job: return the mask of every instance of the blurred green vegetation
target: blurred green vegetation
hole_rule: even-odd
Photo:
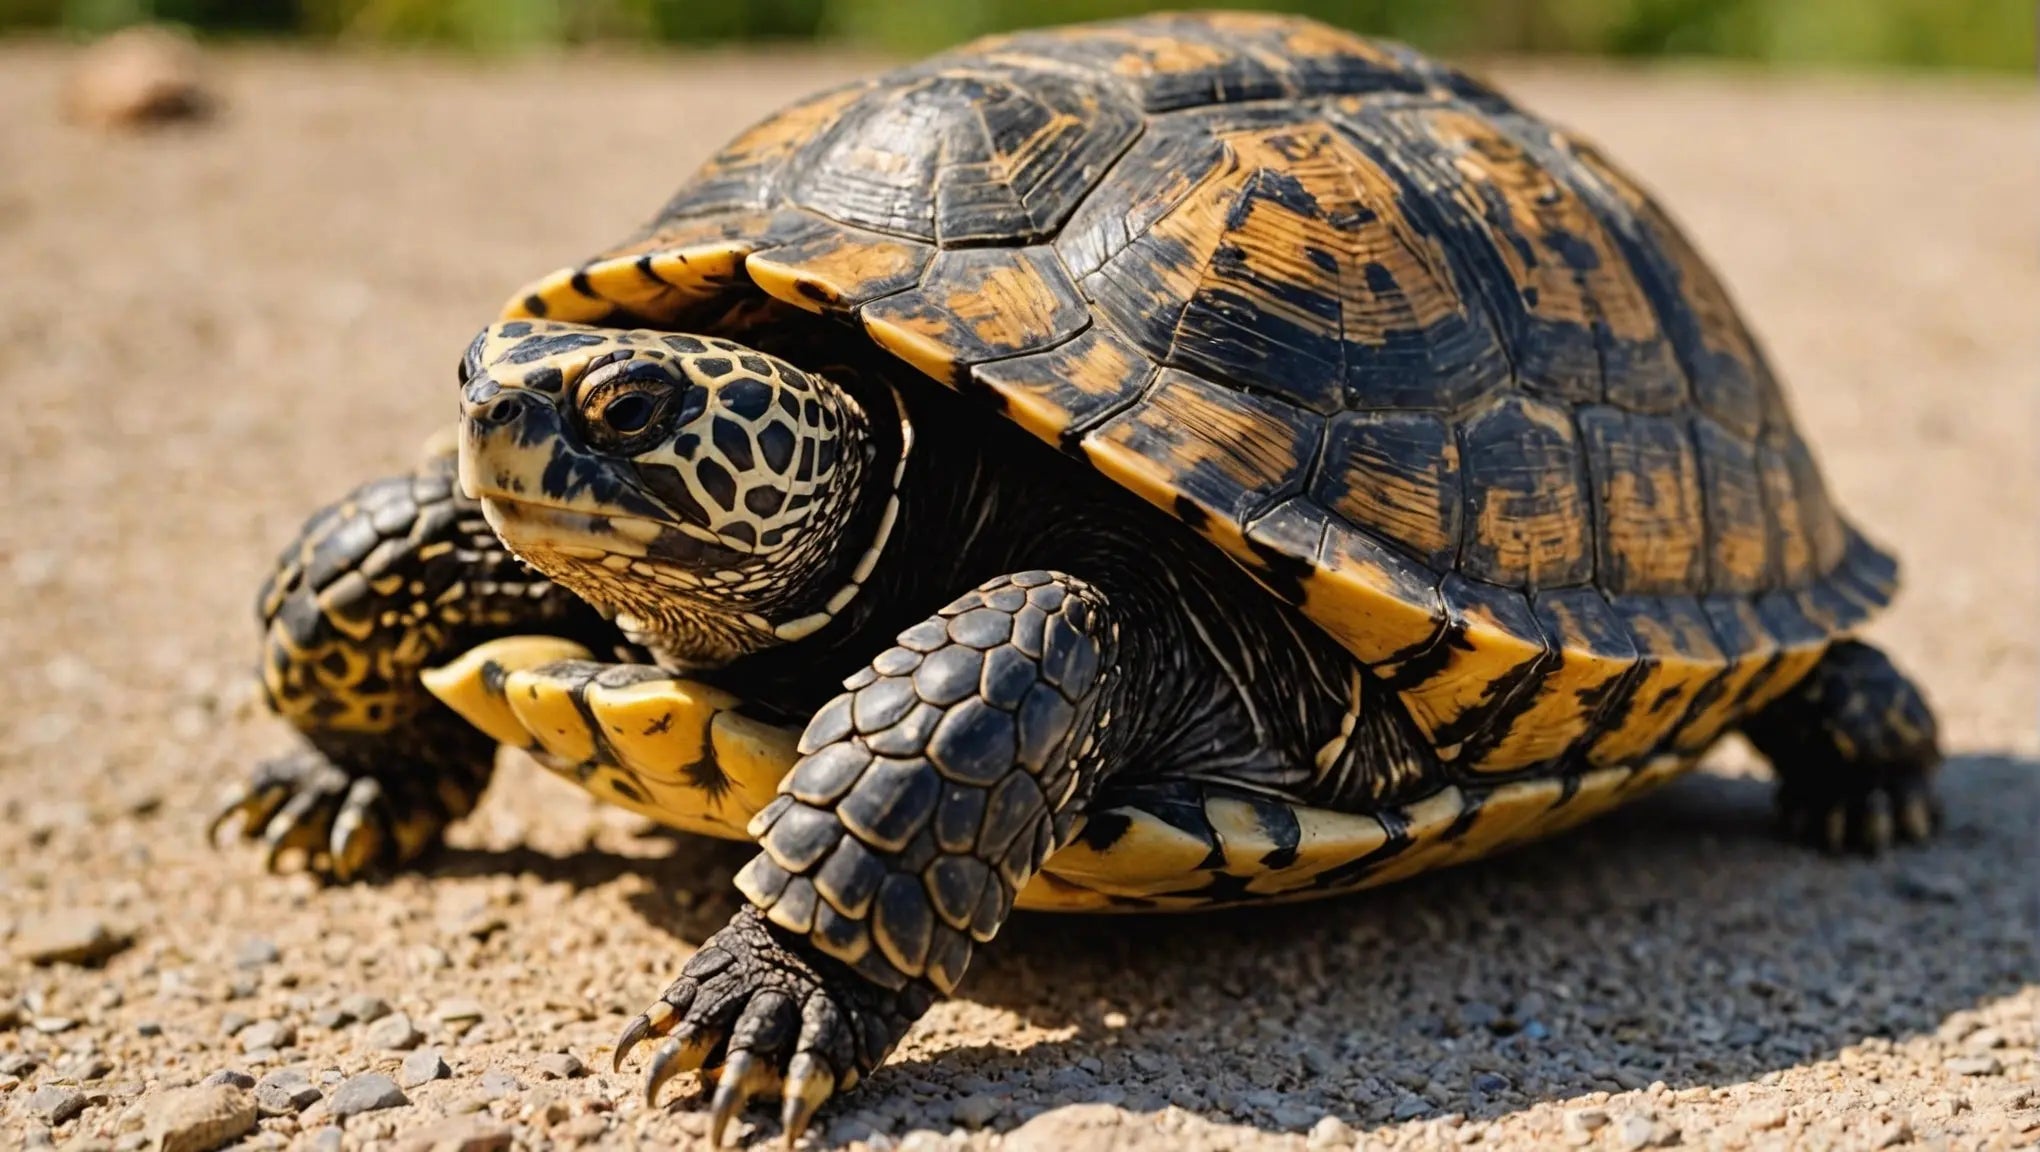
[[[1003,29],[1131,14],[1164,6],[1132,0],[0,0],[0,32],[36,27],[90,34],[147,18],[182,22],[211,35],[295,35],[322,40],[430,43],[487,51],[606,41],[689,43],[805,38],[847,41],[902,52],[918,52]],[[2035,0],[1289,0],[1217,0],[1223,5],[1305,12],[1360,31],[1396,37],[1435,51],[1460,54],[1555,53],[1633,57],[1671,55],[1726,57],[1789,64],[1885,65],[2013,70],[2034,66]]]

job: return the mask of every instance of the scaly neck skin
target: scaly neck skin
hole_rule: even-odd
[[[870,416],[854,397],[827,380],[812,376],[817,402],[834,416],[836,463],[826,482],[810,490],[798,515],[779,519],[779,533],[759,532],[755,552],[735,553],[716,550],[723,558],[716,563],[663,564],[651,559],[616,573],[600,564],[582,566],[584,584],[568,583],[585,596],[612,608],[628,639],[647,648],[659,663],[680,670],[706,670],[799,640],[827,625],[859,592],[856,584],[866,553],[879,544],[892,491],[891,461],[880,458],[898,437],[877,435]],[[818,446],[803,443],[796,450],[808,454]],[[788,508],[797,496],[786,492]]]

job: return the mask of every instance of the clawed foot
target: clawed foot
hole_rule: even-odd
[[[408,865],[437,843],[449,818],[423,796],[399,804],[374,777],[351,775],[311,750],[264,762],[227,796],[208,827],[208,838],[217,839],[219,829],[238,816],[241,838],[266,843],[265,866],[274,873],[292,851],[301,854],[306,870],[326,880],[348,882],[376,869]]]
[[[1782,786],[1778,796],[1779,817],[1787,837],[1832,853],[1857,852],[1874,856],[1897,843],[1922,843],[1931,839],[1940,826],[1941,814],[1930,787],[1930,776],[1923,771],[1894,769],[1870,774],[1872,778],[1851,789],[1811,789]]]
[[[698,1069],[714,1084],[710,1145],[719,1147],[728,1124],[752,1098],[780,1097],[782,1126],[789,1146],[803,1133],[822,1104],[875,1069],[934,997],[916,984],[897,992],[881,989],[771,927],[757,909],[746,906],[689,960],[681,975],[650,1010],[632,1020],[618,1041],[614,1064],[618,1069],[634,1047],[649,1036],[665,1037],[648,1066],[645,1091],[648,1106],[655,1106],[662,1087],[680,1073]]]

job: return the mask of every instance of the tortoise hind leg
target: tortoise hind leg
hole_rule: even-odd
[[[1772,764],[1780,780],[1778,806],[1785,829],[1792,838],[1834,851],[1878,852],[1896,840],[1918,842],[1930,839],[1940,821],[1930,782],[1941,761],[1935,717],[1918,688],[1879,649],[1852,639],[1835,642],[1805,678],[1743,723],[1743,733]]]
[[[372,481],[307,521],[262,592],[259,607],[265,630],[261,672],[268,704],[302,733],[307,747],[261,765],[228,795],[211,829],[238,819],[242,836],[265,839],[272,869],[286,853],[300,852],[311,872],[342,881],[373,869],[407,865],[436,845],[446,825],[472,811],[492,773],[495,743],[427,693],[420,672],[487,637],[518,630],[595,639],[611,629],[569,593],[525,569],[498,542],[474,503],[457,494],[454,458],[442,450],[431,452],[413,473]]]

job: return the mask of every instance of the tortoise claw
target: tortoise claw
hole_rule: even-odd
[[[774,1068],[748,1051],[738,1051],[731,1055],[718,1078],[711,1107],[710,1147],[721,1147],[728,1124],[759,1092],[775,1086],[780,1077]]]
[[[785,1145],[790,1149],[805,1131],[820,1108],[832,1095],[836,1086],[834,1074],[811,1053],[803,1051],[796,1054],[790,1062],[781,1092],[782,1102],[781,1119]]]
[[[291,855],[300,855],[305,869],[326,880],[349,882],[388,865],[407,863],[431,848],[448,821],[442,803],[427,789],[385,785],[379,778],[344,771],[311,750],[261,764],[245,782],[229,789],[208,825],[207,834],[217,845],[220,829],[238,818],[240,839],[263,841],[265,869],[279,873]]]

